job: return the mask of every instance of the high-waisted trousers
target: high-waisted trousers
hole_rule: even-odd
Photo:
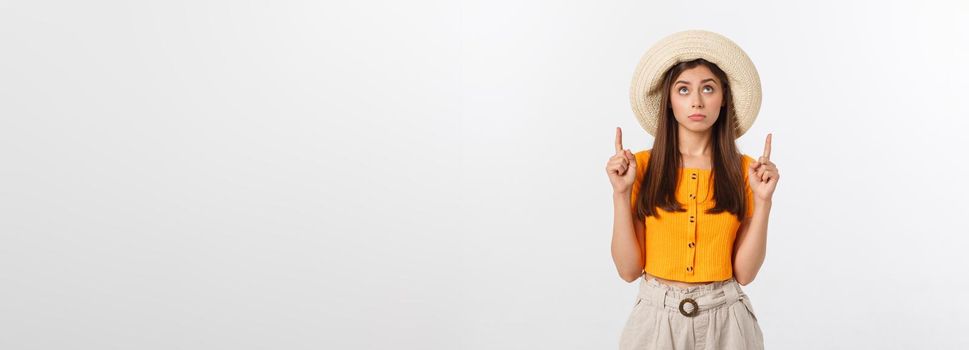
[[[663,284],[652,278],[647,279],[644,274],[640,279],[639,292],[629,317],[620,337],[620,350],[666,349],[677,350],[695,349],[700,350],[719,350],[764,349],[763,336],[751,302],[734,278],[723,281],[685,288]]]

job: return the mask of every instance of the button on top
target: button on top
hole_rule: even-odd
[[[693,269],[692,266],[688,266],[687,269],[688,272],[692,272]]]
[[[688,247],[693,248],[695,246],[694,242],[689,242],[688,245]]]

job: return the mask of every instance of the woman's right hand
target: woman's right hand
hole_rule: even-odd
[[[636,179],[636,159],[633,153],[629,150],[622,147],[622,135],[621,128],[617,127],[615,145],[616,154],[608,159],[606,168],[607,174],[613,187],[614,193],[620,193],[627,194],[631,192],[631,187]]]

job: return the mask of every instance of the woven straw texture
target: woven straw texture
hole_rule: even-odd
[[[746,53],[734,42],[722,35],[704,30],[687,30],[670,35],[658,41],[643,55],[635,70],[630,90],[630,97],[632,108],[640,124],[647,132],[655,137],[658,122],[663,74],[676,63],[702,58],[715,64],[726,73],[730,85],[736,116],[736,138],[741,136],[753,125],[759,111],[762,99],[761,82],[755,66]]]

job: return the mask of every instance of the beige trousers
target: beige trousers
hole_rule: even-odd
[[[699,286],[684,288],[663,284],[654,279],[645,279],[645,274],[640,280],[640,290],[630,315],[620,337],[620,350],[668,349],[683,350],[688,349],[707,350],[718,350],[763,349],[763,336],[750,301],[734,278]]]

